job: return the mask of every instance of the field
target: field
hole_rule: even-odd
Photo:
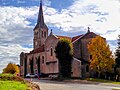
[[[0,74],[0,90],[32,90],[26,81],[22,78],[18,76],[11,74]]]
[[[15,81],[0,81],[0,90],[32,90],[30,89],[29,89],[27,85],[23,83]]]

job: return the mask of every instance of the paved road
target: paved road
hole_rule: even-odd
[[[113,85],[110,85],[106,84],[108,85],[104,84],[86,84],[80,83],[82,84],[78,83],[69,83],[61,82],[46,80],[41,80],[33,79],[33,83],[34,81],[36,83],[40,86],[41,90],[109,90],[116,89],[120,90],[120,86],[116,85],[117,86]]]

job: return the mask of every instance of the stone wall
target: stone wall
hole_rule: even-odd
[[[82,78],[80,77],[82,77],[81,74],[81,61],[75,58],[74,57],[72,64],[72,77]]]
[[[58,59],[56,57],[55,52],[54,54],[55,48],[55,47],[57,44],[59,40],[57,37],[52,34],[50,34],[47,39],[45,43],[45,48],[46,62],[46,73],[50,73],[48,74],[52,73],[50,74],[57,73],[58,73]]]

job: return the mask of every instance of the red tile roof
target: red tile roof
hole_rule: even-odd
[[[63,39],[63,38],[71,40],[73,39],[70,37],[64,36],[60,36],[56,35],[59,39]]]
[[[39,48],[35,49],[29,52],[31,53],[28,54],[33,54],[37,53],[44,52],[44,45],[43,45]]]
[[[83,36],[83,34],[81,35],[77,35],[79,36],[72,37],[72,42]]]

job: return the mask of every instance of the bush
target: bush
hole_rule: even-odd
[[[9,63],[6,68],[3,69],[3,73],[6,73],[17,74],[19,73],[19,69],[17,65],[12,63]]]
[[[22,78],[13,74],[0,74],[0,80],[7,81],[8,80],[13,81],[17,81],[24,82],[25,84],[25,80]]]

